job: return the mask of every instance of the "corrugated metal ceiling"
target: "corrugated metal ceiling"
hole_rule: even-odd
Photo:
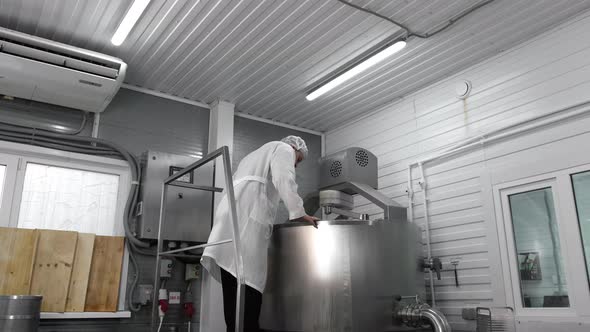
[[[130,4],[131,0],[0,0],[0,26],[117,56],[129,64],[127,83],[198,101],[210,102],[219,97],[236,103],[238,111],[319,131],[326,131],[506,49],[543,31],[590,7],[588,0],[498,0],[470,15],[445,32],[426,40],[412,38],[403,51],[335,90],[311,102],[305,99],[306,92],[329,74],[388,37],[401,31],[390,23],[344,5],[335,0],[320,1],[314,0],[223,0],[217,1],[153,0],[123,45],[115,47],[110,44],[110,39]],[[353,0],[353,2],[397,20],[420,32],[432,30],[458,14],[482,1],[456,0],[423,1],[419,0]]]

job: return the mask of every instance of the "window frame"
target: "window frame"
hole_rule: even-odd
[[[590,165],[576,167],[495,185],[493,189],[497,222],[498,236],[507,304],[515,309],[515,315],[533,317],[540,320],[551,320],[556,317],[567,317],[590,316],[590,290],[588,276],[585,265],[578,262],[585,262],[574,197],[573,187],[570,176],[585,170],[590,170]],[[536,190],[544,188],[551,188],[559,237],[570,307],[566,308],[527,308],[523,306],[514,235],[510,207],[509,196],[515,194]]]
[[[124,161],[112,158],[88,155],[4,141],[0,141],[0,160],[8,160],[0,164],[9,164],[6,171],[2,202],[0,210],[0,227],[17,227],[27,163],[34,163],[81,170],[118,175],[119,181],[115,218],[111,236],[124,236],[124,210],[131,185],[131,171],[128,164]],[[109,313],[80,312],[74,313],[41,313],[41,319],[126,318],[131,316],[129,311],[126,311],[126,300],[129,258],[127,248],[125,246],[121,276],[117,312]]]

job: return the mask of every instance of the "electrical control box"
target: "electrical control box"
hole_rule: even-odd
[[[212,225],[213,215],[213,206],[214,192],[191,188],[188,188],[192,185],[212,187],[214,183],[214,166],[209,163],[176,180],[176,184],[166,185],[167,199],[165,206],[165,219],[162,229],[162,240],[195,242],[202,243],[207,242]],[[141,207],[137,212],[139,216],[136,232],[140,239],[157,239],[163,181],[170,176],[198,160],[197,158],[160,152],[148,151],[142,157],[142,171],[140,197]]]
[[[162,259],[160,262],[160,278],[171,278],[172,276],[173,261],[169,259]]]
[[[199,279],[200,277],[200,264],[186,264],[185,267],[185,279],[186,281]]]

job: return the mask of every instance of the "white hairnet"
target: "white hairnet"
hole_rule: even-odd
[[[290,135],[282,139],[281,142],[287,143],[288,144],[292,146],[297,150],[302,152],[305,158],[308,154],[308,149],[304,140],[301,138],[297,136]]]

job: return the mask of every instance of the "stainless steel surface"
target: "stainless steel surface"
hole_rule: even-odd
[[[320,162],[320,190],[326,190],[340,184],[350,182],[363,183],[375,189],[378,189],[378,171],[377,158],[374,154],[363,148],[352,147],[323,158]],[[352,195],[358,193],[352,188],[344,188],[340,190]]]
[[[354,208],[354,200],[352,195],[345,193],[341,191],[333,190],[322,190],[319,194],[319,205],[322,207],[335,207],[350,210]]]
[[[403,326],[394,326],[392,316],[393,307],[396,297],[410,295],[424,295],[424,275],[422,269],[422,255],[421,233],[417,226],[401,220],[387,221],[356,221],[320,221],[318,229],[302,223],[288,223],[275,226],[269,252],[269,262],[267,286],[264,293],[261,317],[261,328],[273,331],[330,331],[373,332],[403,330]]]
[[[168,199],[169,190],[167,190],[170,185],[178,181],[186,181],[189,174],[198,174],[201,169],[207,169],[221,156],[223,165],[225,182],[232,224],[232,239],[209,243],[197,246],[195,247],[203,248],[209,246],[226,244],[231,241],[234,247],[235,259],[237,263],[236,273],[237,289],[235,318],[235,332],[243,332],[244,307],[245,281],[243,277],[243,267],[237,216],[235,196],[233,186],[232,170],[228,147],[224,146],[206,155],[201,159],[192,163],[185,167],[178,170],[161,180],[160,202],[159,217],[157,227],[157,250],[154,283],[154,289],[160,289],[161,281],[158,271],[164,255],[162,251],[163,245],[163,230],[170,226],[167,220],[169,208]],[[153,331],[156,331],[158,324],[158,302],[153,301],[152,306],[152,313],[151,326]],[[178,252],[183,252],[194,248],[187,247],[175,250],[167,251],[166,254],[172,254]],[[211,178],[211,186],[215,186],[214,179],[214,174],[210,174]]]
[[[420,314],[424,319],[428,321],[433,328],[433,332],[450,332],[452,331],[451,327],[446,318],[441,312],[437,310],[432,308],[421,310]]]
[[[428,325],[431,327],[433,332],[450,332],[452,331],[451,327],[446,318],[439,310],[430,307],[428,304],[419,302],[417,298],[417,302],[406,304],[400,304],[394,315],[395,320],[403,322],[405,326],[419,328]]]
[[[194,171],[192,176],[186,175],[183,181],[176,181],[173,185],[167,186],[166,218],[167,226],[162,231],[162,239],[167,240],[198,242],[207,242],[212,223],[213,199],[213,165],[209,164]],[[171,175],[171,166],[180,169],[198,160],[190,157],[160,152],[150,151],[143,155],[142,184],[141,188],[142,214],[139,219],[137,231],[140,238],[149,239],[156,239],[160,209],[160,193],[162,182]]]
[[[352,147],[326,157],[320,161],[320,200],[322,196],[322,191],[328,190],[333,191],[339,191],[351,195],[359,194],[383,209],[385,219],[394,219],[407,220],[407,215],[406,208],[402,207],[390,198],[378,191],[378,172],[377,157],[368,150],[356,147]],[[331,205],[320,202],[321,206]],[[330,203],[328,199],[324,201]]]
[[[324,208],[324,212],[327,216],[333,213],[342,216],[349,218],[363,220],[369,220],[369,215],[367,214],[363,214],[354,212],[349,210],[345,210],[330,206],[325,206]]]
[[[0,296],[0,331],[37,332],[39,327],[42,296],[16,296]]]
[[[132,1],[106,1],[4,0],[0,2],[0,26],[120,57],[129,63],[128,83],[208,103],[219,97],[234,101],[241,112],[324,131],[380,108],[388,103],[431,83],[436,82],[524,41],[589,8],[588,0],[568,0],[567,5],[555,0],[524,0],[498,1],[469,16],[452,28],[436,37],[425,40],[411,39],[403,52],[386,60],[322,98],[310,103],[305,98],[303,92],[330,73],[398,31],[393,24],[333,1],[178,1],[152,0],[123,45],[116,47],[109,42]],[[353,0],[358,4],[400,21],[420,32],[431,31],[458,14],[482,1],[450,0],[435,0],[429,1]]]
[[[407,221],[407,209],[401,206],[390,198],[378,191],[363,183],[348,182],[331,187],[336,190],[345,189],[353,190],[360,195],[369,200],[369,201],[383,209],[385,219],[393,219]]]

